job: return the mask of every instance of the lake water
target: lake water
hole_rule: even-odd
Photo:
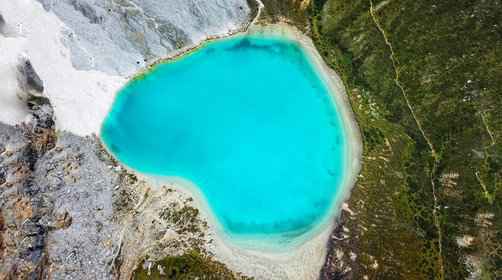
[[[304,51],[297,43],[282,38],[262,36],[239,36],[209,43],[188,55],[156,66],[151,71],[129,82],[119,93],[102,127],[101,136],[107,147],[120,161],[139,172],[152,175],[181,177],[199,188],[219,226],[228,236],[252,240],[270,238],[288,242],[311,231],[332,214],[332,205],[342,183],[344,172],[345,139],[342,121],[328,90]]]

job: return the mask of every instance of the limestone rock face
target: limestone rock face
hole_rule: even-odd
[[[80,70],[98,70],[114,75],[129,75],[146,63],[164,56],[179,48],[196,44],[208,36],[225,34],[230,30],[240,29],[247,24],[252,16],[247,0],[130,0],[63,0],[59,1],[47,0],[38,0],[46,10],[54,13],[65,23],[66,27],[64,31],[63,42],[71,51],[71,57],[74,67]]]
[[[44,265],[47,260],[44,247],[48,230],[40,221],[44,219],[52,219],[51,210],[48,206],[48,194],[44,191],[36,172],[38,159],[42,157],[46,152],[54,147],[56,137],[52,119],[53,113],[52,108],[49,103],[38,103],[38,98],[29,102],[31,121],[15,127],[8,126],[0,123],[0,142],[2,146],[0,154],[0,273],[0,279],[40,279],[45,276]]]
[[[60,132],[52,137],[46,137],[54,128],[44,129],[45,121],[38,111],[50,105],[44,104],[34,110],[34,121],[15,127],[0,123],[0,279],[129,279],[137,265],[145,256],[155,259],[170,255],[179,255],[196,246],[203,246],[208,240],[203,233],[207,223],[198,216],[198,212],[191,204],[191,199],[174,191],[168,187],[154,188],[130,174],[108,155],[95,137],[80,137],[67,132]]]
[[[97,137],[82,137],[63,131],[56,133],[53,109],[48,99],[31,97],[27,102],[30,116],[23,124],[10,126],[0,122],[0,279],[129,279],[137,265],[146,255],[161,258],[167,255],[180,255],[190,248],[201,247],[209,241],[204,234],[207,224],[193,207],[191,199],[166,187],[152,187],[128,172],[106,152]],[[34,88],[41,85],[35,83]]]
[[[255,17],[257,12],[255,0],[25,0],[21,1],[0,1],[0,11],[6,23],[1,29],[2,47],[0,58],[0,82],[0,100],[2,105],[8,105],[8,110],[0,110],[0,121],[10,124],[22,123],[27,112],[16,96],[20,95],[26,100],[25,90],[21,90],[19,95],[17,76],[17,57],[23,54],[27,55],[33,68],[43,81],[43,93],[54,106],[57,128],[83,136],[99,132],[101,121],[106,115],[116,93],[130,77],[154,62],[200,44],[203,40],[245,29]],[[39,94],[34,89],[31,94]]]

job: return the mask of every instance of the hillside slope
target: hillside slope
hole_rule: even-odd
[[[453,1],[329,0],[313,2],[311,9],[311,25],[312,35],[325,59],[343,78],[364,137],[363,171],[348,204],[352,213],[345,211],[342,215],[342,224],[333,234],[332,249],[322,274],[323,279],[353,278],[388,279],[462,279],[469,276],[485,279],[497,279],[502,277],[502,218],[502,144],[502,3],[498,1]]]

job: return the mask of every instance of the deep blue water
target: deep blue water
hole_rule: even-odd
[[[312,229],[328,215],[343,177],[345,140],[342,123],[327,89],[301,47],[294,42],[279,38],[242,36],[213,42],[188,55],[170,62],[157,65],[153,70],[127,84],[119,93],[103,125],[101,135],[106,145],[119,160],[139,172],[156,175],[181,177],[190,181],[200,189],[221,227],[229,236],[248,237],[256,236],[293,238]]]

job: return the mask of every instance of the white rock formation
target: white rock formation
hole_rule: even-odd
[[[115,94],[131,75],[148,63],[172,53],[179,48],[198,44],[208,36],[222,35],[247,24],[251,16],[251,10],[245,0],[33,0],[18,0],[14,1],[0,1],[0,13],[4,20],[0,37],[0,121],[10,124],[21,122],[27,115],[22,103],[17,99],[18,85],[16,77],[17,58],[23,53],[27,55],[45,85],[44,94],[48,96],[54,108],[57,128],[81,135],[99,132],[101,123],[110,107]]]

